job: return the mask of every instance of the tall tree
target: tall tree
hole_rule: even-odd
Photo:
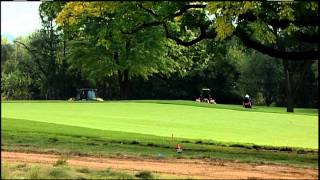
[[[9,43],[7,39],[3,38],[1,38],[1,70],[2,68],[2,67],[6,61],[8,61],[11,57],[13,53],[13,45]]]
[[[83,75],[96,79],[103,78],[107,76],[115,76],[117,77],[121,98],[125,99],[128,95],[129,81],[130,77],[139,76],[146,78],[155,73],[169,73],[175,70],[175,67],[180,65],[173,59],[167,58],[166,54],[169,49],[164,45],[168,43],[165,38],[160,35],[164,32],[157,28],[151,28],[146,31],[129,34],[123,34],[120,32],[132,26],[132,19],[142,18],[149,18],[144,11],[137,11],[139,3],[127,2],[69,2],[64,8],[56,19],[59,25],[63,26],[66,24],[74,30],[73,34],[78,34],[70,44],[70,54],[69,59],[75,68],[81,68]]]
[[[206,39],[223,40],[234,35],[240,38],[245,46],[256,50],[273,57],[283,59],[286,77],[287,91],[287,112],[293,112],[294,102],[294,94],[291,83],[288,62],[293,60],[304,61],[308,63],[312,60],[318,60],[318,51],[316,38],[318,40],[318,4],[315,2],[212,2],[208,3],[190,2],[179,4],[173,2],[171,4],[177,8],[171,8],[172,11],[163,16],[160,12],[158,6],[145,7],[142,3],[143,10],[150,13],[150,16],[158,19],[156,20],[141,23],[135,28],[125,32],[130,33],[142,30],[150,27],[157,26],[164,28],[166,37],[175,41],[179,44],[185,46],[190,46]],[[172,23],[181,24],[181,33],[185,29],[195,30],[199,33],[195,38],[189,39],[184,38],[180,33],[172,30]],[[301,42],[309,45],[300,48],[296,47]],[[285,42],[283,47],[279,45],[279,41]],[[206,9],[211,13],[207,15],[205,10]]]

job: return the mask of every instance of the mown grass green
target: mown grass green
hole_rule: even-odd
[[[239,105],[211,105],[185,101],[120,101],[118,102],[94,103],[83,103],[65,102],[61,103],[51,102],[44,103],[40,102],[34,102],[2,103],[2,117],[7,118],[21,119],[89,128],[103,130],[136,133],[166,137],[171,137],[172,133],[175,137],[195,139],[213,140],[226,143],[252,143],[258,145],[298,147],[318,149],[318,126],[316,110],[302,109],[296,109],[296,113],[292,114],[284,112],[284,108],[275,108],[257,107],[251,110],[244,109]]]
[[[2,142],[1,146],[2,150],[13,151],[39,152],[44,153],[52,153],[62,155],[108,156],[122,156],[158,158],[204,158],[230,160],[235,160],[243,162],[274,163],[288,164],[298,166],[317,167],[318,163],[318,151],[307,149],[283,147],[261,146],[252,144],[224,143],[209,140],[174,138],[173,143],[171,137],[164,137],[158,136],[124,132],[103,130],[41,122],[36,121],[2,118],[2,130],[1,134]],[[184,150],[182,154],[177,154],[174,148],[176,143],[180,143]]]

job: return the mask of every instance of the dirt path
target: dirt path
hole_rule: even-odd
[[[278,178],[285,179],[318,179],[318,169],[313,169],[297,168],[285,166],[273,165],[265,165],[216,161],[193,160],[177,159],[164,160],[148,159],[135,159],[113,158],[105,158],[72,156],[68,158],[69,165],[97,169],[103,169],[110,168],[120,170],[126,170],[135,171],[148,170],[156,173],[160,173],[204,179],[235,179],[239,178],[244,179],[248,178],[251,179],[260,179],[264,178],[269,179]],[[61,156],[54,155],[29,153],[7,152],[1,152],[1,157],[3,162],[17,162],[36,163],[53,164]]]

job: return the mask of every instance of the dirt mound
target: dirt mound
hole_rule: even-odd
[[[239,178],[244,179],[248,178],[249,179],[318,179],[318,169],[299,168],[286,166],[244,163],[240,163],[219,161],[192,160],[180,159],[164,159],[160,160],[152,159],[135,159],[113,158],[105,158],[72,156],[68,158],[68,164],[72,166],[86,167],[96,169],[101,169],[110,168],[118,170],[125,170],[136,171],[147,170],[156,173],[171,174],[177,176],[182,176],[205,179],[237,179]],[[19,162],[49,164],[53,164],[61,156],[46,154],[27,153],[13,152],[1,152],[2,162]]]

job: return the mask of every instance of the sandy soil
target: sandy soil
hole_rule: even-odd
[[[155,173],[166,174],[182,177],[188,177],[206,179],[239,179],[237,178],[246,179],[318,179],[318,169],[300,168],[286,166],[263,164],[241,163],[221,161],[174,159],[146,159],[106,158],[75,156],[70,156],[67,161],[70,166],[85,167],[96,169],[102,169],[111,168],[117,170],[123,170],[136,171],[147,170]],[[49,154],[24,153],[16,152],[5,152],[1,151],[1,162],[20,162],[31,163],[52,164],[61,156]]]

